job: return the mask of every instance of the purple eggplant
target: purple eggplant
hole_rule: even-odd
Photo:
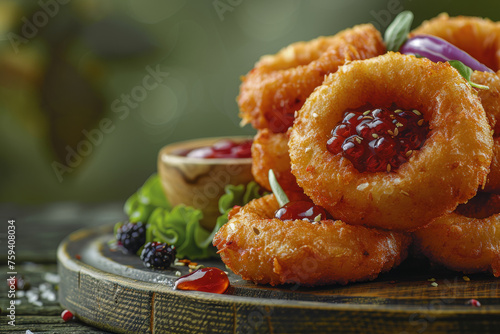
[[[400,48],[400,53],[424,57],[436,62],[444,62],[452,60],[458,60],[472,69],[484,72],[495,72],[464,51],[456,47],[443,39],[429,35],[415,35],[407,40]]]

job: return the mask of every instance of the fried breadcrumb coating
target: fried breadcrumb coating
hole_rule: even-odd
[[[308,286],[313,286],[337,283],[344,284],[357,281],[370,280],[398,265],[407,256],[407,249],[411,238],[402,233],[381,231],[360,226],[352,226],[339,221],[325,220],[315,223],[301,220],[285,221],[274,218],[274,212],[280,207],[272,194],[251,202],[242,208],[216,234],[213,243],[218,249],[222,260],[233,272],[254,283],[277,285],[290,283]]]

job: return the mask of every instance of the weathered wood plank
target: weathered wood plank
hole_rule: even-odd
[[[0,332],[9,333],[20,333],[25,334],[27,330],[31,331],[38,334],[56,334],[74,333],[76,334],[81,333],[98,334],[111,333],[95,328],[91,327],[79,321],[64,322],[59,316],[52,316],[41,315],[37,316],[20,316],[16,318],[16,327],[5,325],[0,326]]]
[[[57,202],[43,205],[23,205],[11,203],[0,203],[0,220],[2,224],[10,219],[16,219],[16,263],[21,263],[26,261],[51,264],[55,263],[57,247],[62,240],[69,234],[78,229],[111,224],[127,218],[123,211],[123,202],[86,204],[75,202]],[[0,232],[5,233],[6,229]]]
[[[159,272],[145,269],[137,257],[109,251],[106,242],[110,228],[78,232],[65,241],[59,249],[59,271],[62,278],[60,294],[62,304],[78,314],[81,319],[100,328],[121,332],[148,333],[170,332],[181,333],[241,333],[338,332],[351,333],[364,332],[369,328],[371,333],[404,332],[416,332],[424,330],[428,333],[452,332],[457,333],[482,333],[495,332],[500,325],[500,281],[488,275],[471,275],[469,281],[463,279],[463,275],[447,271],[407,267],[382,276],[373,282],[315,288],[286,287],[276,288],[251,284],[230,273],[231,289],[224,295],[172,290],[176,270],[187,272],[187,268],[181,267]],[[476,309],[465,303],[471,298],[480,299],[484,306]],[[224,267],[220,261],[201,261],[205,265]],[[434,286],[427,280],[433,276],[438,285]]]
[[[93,327],[77,320],[65,323],[60,316],[63,309],[58,300],[53,301],[40,297],[39,300],[42,304],[42,307],[29,302],[26,293],[40,288],[41,284],[49,284],[45,278],[47,274],[57,274],[57,264],[44,264],[42,265],[30,263],[31,264],[22,264],[17,266],[18,273],[24,276],[25,280],[30,286],[30,290],[18,292],[16,298],[18,301],[15,312],[15,327],[8,325],[7,320],[6,313],[10,300],[7,296],[7,284],[0,284],[0,306],[2,309],[2,314],[0,324],[0,333],[21,333],[25,334],[27,330],[38,333],[109,333]],[[7,267],[3,265],[0,269],[1,272],[8,272]],[[57,288],[58,284],[51,284],[54,292]]]

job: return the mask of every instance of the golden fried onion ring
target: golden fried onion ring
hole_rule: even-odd
[[[370,23],[353,27],[330,37],[320,37],[308,42],[297,42],[281,50],[277,54],[264,56],[257,62],[254,68],[247,75],[243,77],[239,95],[237,99],[243,124],[251,123],[253,127],[258,129],[269,128],[274,132],[285,132],[292,123],[295,111],[300,109],[306,99],[315,88],[321,84],[327,74],[334,72],[347,60],[364,59],[377,56],[385,52],[385,47],[379,32]]]
[[[475,83],[487,86],[490,89],[485,89],[477,90],[480,99],[491,127],[494,131],[494,136],[496,137],[500,135],[500,71],[496,73],[490,73],[486,72],[474,71],[471,77],[471,81]]]
[[[479,90],[478,94],[493,132],[494,142],[493,153],[493,157],[486,183],[481,190],[488,192],[500,193],[500,71],[496,73],[498,74],[475,71],[471,78],[473,82],[490,87],[486,90]]]
[[[450,17],[445,12],[436,17],[422,23],[419,27],[412,31],[412,35],[423,34],[433,35],[441,38],[447,41],[468,53],[482,63],[495,71],[500,70],[500,23],[477,17],[465,17],[467,16]]]
[[[318,223],[311,223],[303,220],[285,221],[274,218],[274,212],[280,207],[272,194],[251,202],[242,208],[216,233],[213,243],[218,249],[224,263],[235,273],[256,283],[276,285],[290,283],[311,286],[337,283],[344,284],[350,282],[375,279],[380,272],[384,272],[399,264],[407,256],[407,248],[411,238],[401,233],[381,231],[360,226],[351,226],[340,221],[324,220]]]
[[[471,80],[476,83],[488,86],[489,90],[479,90],[478,94],[480,98],[491,126],[494,131],[494,137],[498,137],[500,133],[500,41],[500,23],[477,17],[470,17],[460,16],[451,18],[445,13],[425,22],[411,33],[412,35],[425,34],[433,35],[442,38],[465,51],[487,66],[498,72],[496,74],[477,71],[474,71]],[[491,170],[483,190],[489,192],[500,193],[500,148],[496,147],[499,142],[495,140],[494,158],[491,166]]]
[[[480,198],[476,201],[472,200],[453,213],[440,217],[427,226],[414,232],[415,249],[422,253],[432,261],[440,264],[450,269],[467,273],[472,273],[488,271],[493,273],[494,277],[500,277],[500,195],[481,194]],[[473,216],[481,218],[471,218],[467,216]],[[490,196],[486,200],[483,196]],[[466,214],[462,216],[459,212]],[[483,204],[477,203],[482,201]]]
[[[495,73],[497,74],[478,71],[474,71],[471,80],[476,83],[488,86],[489,90],[479,90],[478,93],[491,125],[497,135],[500,134],[500,66],[500,23],[477,17],[468,17],[462,16],[450,18],[447,14],[444,13],[435,18],[425,22],[419,27],[413,31],[411,35],[426,34],[433,35],[442,38],[470,54],[478,60],[492,69],[499,72]]]
[[[322,86],[317,88],[301,109],[292,129],[289,142],[292,172],[305,192],[316,204],[324,207],[336,218],[351,224],[399,230],[412,230],[430,223],[434,219],[453,210],[459,203],[463,203],[474,196],[480,183],[484,181],[488,173],[492,155],[492,136],[484,111],[479,100],[465,80],[447,63],[438,63],[390,52],[385,55],[368,60],[352,62],[327,78]],[[325,148],[332,129],[341,121],[345,110],[359,108],[368,103],[375,107],[389,108],[393,105],[406,110],[418,109],[430,126],[430,131],[422,148],[412,154],[409,161],[390,173],[359,173],[342,154],[333,155]]]
[[[285,133],[273,133],[268,129],[263,129],[258,131],[253,141],[252,150],[252,173],[256,182],[266,189],[271,190],[268,178],[269,171],[271,168],[276,176],[278,182],[286,192],[304,192],[297,184],[295,177],[291,172],[290,158],[288,152],[288,135]]]

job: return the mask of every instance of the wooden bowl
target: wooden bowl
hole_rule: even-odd
[[[214,228],[217,218],[220,214],[218,207],[218,201],[226,185],[231,184],[235,185],[246,184],[253,180],[251,170],[252,158],[200,159],[179,155],[187,150],[209,146],[223,139],[229,139],[239,143],[252,137],[217,137],[211,138],[198,139],[167,145],[160,150],[158,158],[158,172],[165,194],[172,205],[184,204],[202,210],[204,216],[201,222],[202,226],[210,231]]]

